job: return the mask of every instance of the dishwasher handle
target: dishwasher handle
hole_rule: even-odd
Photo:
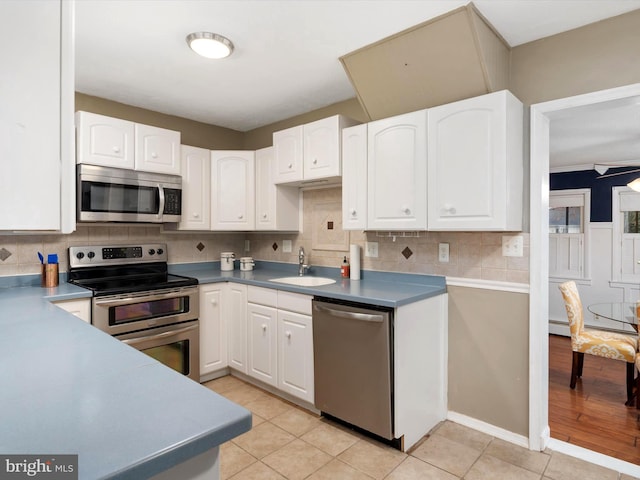
[[[327,313],[333,316],[348,319],[378,323],[383,323],[385,314],[370,314],[346,311],[327,307],[323,305],[319,305],[316,303],[314,303],[313,307],[315,311]]]

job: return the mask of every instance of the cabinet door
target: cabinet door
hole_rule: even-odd
[[[407,114],[368,123],[368,217],[367,228],[374,230],[422,230],[427,228],[427,154],[426,131],[427,117],[426,109]]]
[[[275,184],[279,184],[300,181],[303,179],[303,126],[301,125],[273,133],[273,142],[275,162],[274,163],[274,173],[273,180]]]
[[[210,230],[211,222],[211,191],[210,187],[211,175],[211,165],[210,150],[191,146],[181,145],[181,152],[182,200],[182,219],[178,226],[178,230]]]
[[[236,231],[251,230],[255,229],[255,198],[254,151],[211,151],[212,162],[211,179],[212,197],[211,226],[213,230],[232,230]]]
[[[226,367],[227,365],[227,341],[225,325],[225,320],[223,314],[223,296],[224,284],[210,284],[200,286],[199,304],[200,366],[200,374],[204,375]]]
[[[247,289],[246,285],[227,283],[225,287],[223,301],[223,317],[227,325],[228,333],[227,337],[228,343],[228,362],[229,366],[243,373],[247,374],[247,317],[246,313],[247,309]]]
[[[523,112],[521,103],[508,92],[503,91],[429,109],[428,114],[429,167],[428,176],[429,230],[520,230],[522,219],[522,171],[523,167],[522,138]]]
[[[88,323],[91,323],[91,301],[88,299],[75,299],[73,300],[68,300],[53,302],[56,306],[72,314]]]
[[[323,178],[333,177],[341,175],[341,156],[340,141],[341,139],[340,116],[337,115],[303,125],[303,167],[304,172],[303,176],[304,180],[309,180]]]
[[[255,230],[285,231],[299,231],[299,192],[298,187],[282,185],[275,185],[273,181],[274,161],[273,147],[268,147],[255,151],[255,179],[256,183]]]
[[[256,201],[255,220],[256,230],[275,230],[276,226],[275,221],[275,193],[276,187],[273,183],[272,177],[273,159],[273,147],[268,147],[255,151],[255,158]]]
[[[314,399],[313,354],[312,321],[311,316],[282,310],[278,310],[278,383],[279,389],[313,404]]]
[[[73,142],[74,137],[73,120],[73,45],[71,41],[73,4],[69,2],[43,0],[29,1],[0,1],[0,50],[2,61],[0,96],[0,155],[2,161],[2,173],[0,177],[0,230],[49,230],[70,233],[75,229],[75,216]],[[25,32],[38,32],[26,36]]]
[[[277,310],[271,307],[249,303],[247,309],[248,349],[248,375],[253,377],[277,388]]]
[[[133,169],[135,165],[134,160],[134,123],[124,120],[87,112],[76,112],[77,138],[77,163],[84,163],[118,168]]]
[[[342,153],[343,157],[342,182],[343,230],[365,230],[367,226],[367,124],[363,124],[343,129],[342,134]]]
[[[136,151],[135,160],[135,170],[180,175],[180,132],[173,131],[161,128],[139,124],[135,124],[135,147]]]

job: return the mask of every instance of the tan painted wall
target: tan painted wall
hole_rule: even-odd
[[[211,149],[242,149],[244,133],[238,131],[199,122],[180,117],[160,113],[76,92],[75,99],[75,111],[86,111],[123,119],[139,123],[180,131],[182,144]]]
[[[449,286],[449,348],[448,379],[449,385],[448,410],[469,416],[524,436],[528,436],[529,392],[528,385],[529,379],[528,356],[529,347],[528,294]]]
[[[334,115],[341,114],[363,123],[369,120],[356,97],[348,100],[341,102],[272,124],[246,132],[244,140],[244,148],[249,150],[267,147],[272,145],[272,136],[273,132],[282,130],[291,127],[307,123]]]
[[[640,82],[640,9],[635,11],[570,31],[516,47],[512,49],[511,70],[511,91],[527,105]]]

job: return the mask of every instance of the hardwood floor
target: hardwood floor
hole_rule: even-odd
[[[549,339],[549,421],[551,437],[636,464],[640,464],[640,409],[625,406],[626,394],[625,380],[626,366],[624,362],[589,355],[585,355],[583,373],[574,390],[569,389],[572,356],[570,338],[550,334]]]

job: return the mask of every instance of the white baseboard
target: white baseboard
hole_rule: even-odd
[[[636,478],[640,478],[640,466],[602,454],[574,445],[551,438],[547,448],[552,451],[561,453],[616,471]]]
[[[506,441],[529,449],[529,441],[527,437],[504,429],[465,415],[456,412],[448,411],[447,419],[451,421],[468,427],[481,432]]]

